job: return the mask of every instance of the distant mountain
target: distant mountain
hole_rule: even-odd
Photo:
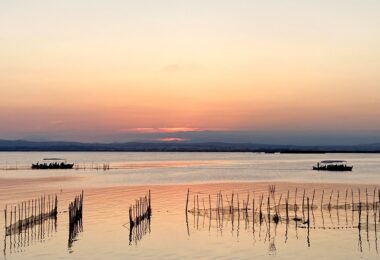
[[[55,141],[37,141],[15,140],[0,140],[0,151],[112,151],[151,152],[263,152],[272,153],[276,152],[287,153],[318,153],[333,152],[352,153],[356,152],[369,153],[380,153],[380,143],[373,144],[351,145],[312,146],[279,145],[247,143],[231,143],[213,142],[197,143],[175,142],[138,142],[116,143],[85,143],[77,142]]]

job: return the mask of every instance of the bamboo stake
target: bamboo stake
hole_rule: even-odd
[[[337,198],[337,208],[339,208],[339,191],[338,189]]]
[[[323,206],[324,193],[324,189],[323,189],[321,201],[321,211]]]
[[[374,206],[376,206],[375,202],[376,194],[376,188],[375,186],[373,193],[373,199],[372,208],[374,212],[376,211],[376,207]]]
[[[309,208],[310,210],[309,203],[309,197],[307,197],[307,212],[308,220],[307,219],[308,227],[309,229],[310,225],[310,213],[309,210],[310,212]]]
[[[331,203],[333,192],[333,191],[332,189],[330,196],[328,207],[329,210],[331,210]]]
[[[186,206],[185,211],[187,215],[188,210],[188,206],[189,194],[189,187],[187,193]]]
[[[248,214],[248,210],[249,196],[249,191],[247,197],[246,207],[245,208],[246,214]]]
[[[5,230],[7,226],[7,205],[6,205],[4,210],[5,222]]]
[[[347,201],[348,193],[348,189],[346,188],[345,202],[345,211],[347,207]]]
[[[305,196],[305,189],[304,189],[302,203],[302,212],[304,212],[304,208]]]
[[[16,225],[17,219],[17,215],[16,206],[14,206],[14,233],[16,233],[16,227],[17,229]]]
[[[195,215],[195,194],[193,197],[193,211]]]
[[[222,210],[222,214],[224,214],[223,201],[223,197],[221,191],[220,193],[221,204]]]
[[[260,205],[259,210],[260,208],[259,213],[259,219],[261,225],[262,219],[262,207],[263,199],[263,195],[262,193],[260,201]]]
[[[255,195],[253,198],[252,204],[253,218],[253,228],[254,230],[255,218]]]
[[[378,189],[378,203],[380,203],[380,189]],[[379,223],[380,221],[380,204],[378,208],[379,210],[379,215],[378,213],[379,217]]]
[[[289,218],[288,205],[288,197],[286,200],[286,219],[288,222]]]
[[[198,193],[197,196],[197,214],[199,214],[199,202]]]
[[[276,214],[279,215],[280,215],[280,208],[282,197],[282,192],[280,195],[279,201],[277,207]]]
[[[211,219],[212,212],[211,205],[211,196],[209,193],[209,208],[210,214],[209,212],[210,218]]]

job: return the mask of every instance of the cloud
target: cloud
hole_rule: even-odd
[[[197,132],[204,131],[204,129],[188,127],[174,127],[170,128],[136,128],[124,129],[121,131],[125,132],[144,133],[171,133],[190,132]]]
[[[178,142],[189,141],[189,139],[183,138],[171,137],[168,137],[164,138],[160,138],[154,139],[154,141],[167,142]]]

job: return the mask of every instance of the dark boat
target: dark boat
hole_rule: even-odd
[[[324,171],[352,171],[353,167],[354,166],[351,166],[347,165],[347,162],[343,160],[323,160],[325,161],[318,162],[316,166],[313,166],[313,170]]]
[[[66,161],[65,159],[55,158],[45,158],[42,163],[38,162],[36,164],[32,164],[32,169],[72,169],[74,165],[75,164],[66,163]]]

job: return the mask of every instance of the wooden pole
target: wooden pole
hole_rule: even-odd
[[[21,205],[21,222],[20,225],[22,229],[23,226],[25,217],[24,210],[24,202],[22,202]]]
[[[378,203],[380,203],[380,189],[378,189]],[[380,204],[378,208],[379,210],[379,223],[380,221]]]
[[[290,195],[290,191],[288,190],[287,194],[287,198],[286,198],[288,201],[289,202]]]
[[[262,219],[262,214],[263,216],[262,211],[263,198],[263,194],[261,195],[260,204],[259,219],[261,225]]]
[[[358,226],[360,230],[361,227],[361,209],[362,209],[361,205],[360,196],[359,197],[359,212],[358,210],[359,217]]]
[[[310,248],[310,236],[309,238],[310,232],[310,214],[309,201],[309,197],[307,197],[307,216],[308,214],[307,226],[308,230],[306,231],[308,231],[307,236],[308,245]]]
[[[286,200],[286,220],[288,221],[289,220],[288,207],[288,197]]]
[[[194,199],[193,202],[193,207],[194,217],[195,215],[195,209],[196,201],[195,203],[196,198],[195,200],[195,194],[193,198]]]
[[[309,201],[309,197],[307,197],[307,208],[308,222],[308,227],[310,227],[310,212]]]
[[[253,202],[252,206],[253,218],[253,227],[254,229],[255,219],[255,197],[253,197],[253,198],[252,204]]]
[[[18,204],[18,226],[20,229],[21,217],[21,213],[20,204]]]
[[[345,202],[345,211],[347,207],[347,201],[348,193],[348,189],[346,188]]]
[[[282,194],[281,192],[280,197],[277,207],[276,214],[280,215],[280,207],[282,198]]]
[[[12,206],[10,206],[10,215],[9,226],[9,230],[11,236],[11,230],[12,232],[11,228],[12,224]],[[7,226],[5,226],[5,231],[7,231]]]
[[[376,211],[376,207],[374,206],[376,206],[375,202],[376,194],[376,186],[374,189],[373,195],[373,199],[372,208],[374,212]]]
[[[220,197],[222,210],[222,214],[224,214],[223,203],[223,197],[221,191],[220,193]]]
[[[199,198],[197,193],[197,214],[199,214]]]
[[[17,229],[16,225],[17,221],[17,215],[16,206],[14,206],[14,232],[16,232],[16,227]]]
[[[249,198],[250,196],[248,195],[250,195],[248,191],[246,206],[245,209],[247,215],[248,213]]]
[[[233,214],[234,208],[234,193],[232,193],[231,204],[231,211]]]
[[[132,214],[132,210],[130,205],[129,210],[129,217],[130,227],[134,226],[133,225]]]
[[[339,191],[338,189],[337,198],[337,210],[339,207]]]
[[[321,211],[323,206],[324,192],[324,188],[323,190],[321,200]]]
[[[302,210],[304,213],[304,209],[305,195],[305,189],[304,189],[302,203]]]
[[[332,189],[330,196],[328,207],[329,210],[331,210],[331,203],[333,192],[333,191]]]
[[[5,205],[4,213],[5,217],[5,231],[7,227],[7,205]]]
[[[211,220],[212,209],[211,208],[211,196],[209,193],[209,209],[210,213],[209,214]]]
[[[185,208],[186,215],[188,211],[188,207],[189,193],[189,187],[187,193],[186,206],[186,210]]]

